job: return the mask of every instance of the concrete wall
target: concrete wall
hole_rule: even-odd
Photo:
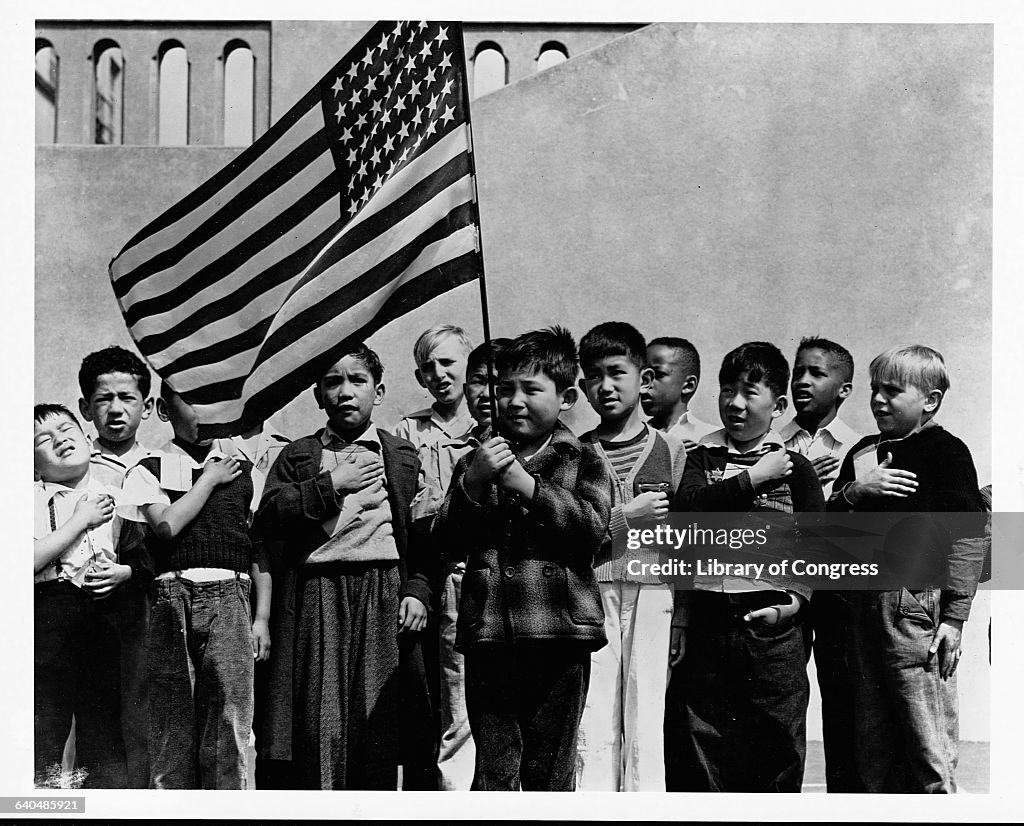
[[[507,335],[558,321],[579,335],[601,320],[633,322],[646,336],[685,335],[699,347],[706,373],[694,405],[699,417],[716,422],[715,375],[723,353],[745,340],[768,339],[792,354],[801,335],[822,334],[847,344],[858,362],[855,390],[843,413],[850,425],[870,433],[866,367],[872,355],[895,344],[922,341],[945,353],[953,385],[939,420],[970,445],[983,483],[990,479],[992,31],[986,26],[672,24],[647,27],[476,101],[473,110],[484,245],[493,335]],[[111,342],[129,343],[106,278],[106,263],[134,232],[233,157],[232,149],[59,147],[37,149],[36,399],[75,401],[75,374],[82,354]],[[419,331],[440,320],[463,324],[479,341],[478,287],[467,284],[394,323],[371,340],[385,364],[389,394],[378,419],[387,424],[429,401],[412,380],[411,343]],[[273,117],[279,115],[329,67],[366,25],[291,23],[273,25]],[[968,656],[960,669],[965,739],[988,739],[985,599],[968,627]],[[308,393],[272,421],[292,436],[307,432],[320,422]],[[577,429],[591,425],[593,414],[582,408],[568,418]],[[328,36],[339,43],[331,57],[315,46]],[[155,442],[166,432],[150,424],[142,437]]]

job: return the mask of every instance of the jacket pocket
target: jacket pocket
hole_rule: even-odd
[[[900,617],[928,628],[937,628],[939,593],[936,589],[930,587],[919,591],[911,591],[904,587],[900,587],[898,611]]]
[[[572,569],[565,568],[565,573],[567,590],[569,615],[572,621],[577,625],[603,626],[605,617],[599,591],[592,573],[587,577],[578,576]]]

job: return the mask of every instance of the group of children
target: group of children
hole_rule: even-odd
[[[363,343],[344,345],[313,389],[326,425],[291,444],[260,430],[231,440],[199,440],[196,412],[164,382],[155,407],[175,435],[161,450],[143,450],[134,434],[153,408],[148,370],[135,355],[115,346],[88,356],[82,364],[80,413],[97,428],[91,444],[71,410],[51,403],[35,407],[35,751],[37,784],[57,783],[73,719],[78,763],[87,787],[246,788],[249,733],[255,731],[257,788],[396,790],[424,790],[800,791],[809,689],[806,665],[813,644],[821,692],[829,791],[953,791],[957,741],[955,676],[961,635],[984,559],[985,537],[957,537],[944,589],[816,593],[794,578],[696,577],[684,585],[636,572],[660,557],[655,547],[627,552],[624,535],[676,512],[984,511],[969,450],[933,420],[950,385],[941,355],[922,345],[888,350],[870,363],[871,406],[880,432],[861,438],[837,417],[855,375],[849,352],[825,338],[803,339],[792,367],[773,344],[749,341],[725,355],[719,374],[720,429],[698,421],[688,409],[701,377],[698,351],[684,338],[646,339],[630,324],[608,321],[575,340],[556,326],[473,347],[462,329],[448,324],[430,328],[415,342],[415,378],[435,402],[386,431],[372,420],[385,395],[381,360]],[[560,419],[583,395],[600,419],[593,431],[577,436]],[[774,429],[791,399],[797,415],[785,428]]]

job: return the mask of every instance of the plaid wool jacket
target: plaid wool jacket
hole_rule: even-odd
[[[523,465],[536,481],[535,497],[529,503],[490,484],[486,499],[479,504],[469,499],[462,481],[474,453],[461,458],[434,527],[467,562],[458,617],[456,649],[462,651],[493,644],[532,644],[550,641],[577,643],[586,650],[597,650],[605,644],[603,609],[592,565],[595,555],[609,539],[611,480],[604,461],[593,445],[581,443],[568,428],[559,422],[547,447]]]

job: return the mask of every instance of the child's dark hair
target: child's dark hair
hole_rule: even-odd
[[[640,370],[646,367],[646,345],[644,337],[629,323],[612,321],[599,324],[585,334],[581,339],[579,347],[579,362],[584,370],[601,358],[615,356],[624,356]]]
[[[34,405],[34,424],[40,424],[46,420],[54,417],[63,415],[67,417],[77,425],[81,429],[81,424],[72,412],[68,408],[63,405],[54,403],[42,403]]]
[[[683,370],[684,375],[693,375],[699,383],[701,367],[699,353],[691,342],[683,338],[670,336],[657,338],[649,342],[647,346],[664,346],[672,349],[676,352],[676,357]]]
[[[136,380],[143,398],[148,398],[151,387],[150,371],[142,360],[135,354],[121,347],[114,345],[89,354],[83,359],[78,375],[78,379],[82,397],[88,401],[95,388],[96,381],[100,375],[117,372],[133,376]]]
[[[467,375],[487,365],[489,353],[493,354],[494,361],[497,362],[500,353],[504,351],[512,342],[511,338],[499,337],[483,343],[472,350],[469,355],[467,361]]]
[[[755,383],[761,381],[778,397],[785,395],[789,386],[790,372],[789,365],[781,351],[773,344],[766,342],[748,342],[734,349],[724,357],[719,374],[719,385],[731,384],[736,381],[743,373],[747,373],[747,381]]]
[[[363,342],[350,342],[337,356],[334,363],[347,356],[358,359],[369,370],[376,386],[382,382],[384,369],[378,355]]]
[[[818,349],[825,353],[829,362],[837,368],[844,382],[852,382],[854,375],[854,361],[852,356],[846,348],[835,342],[822,337],[803,337],[797,349],[797,355],[804,350],[813,349]]]
[[[542,372],[552,380],[559,393],[575,384],[578,372],[577,353],[575,342],[572,335],[566,328],[557,325],[549,328],[527,332],[516,337],[496,358],[498,372],[502,375],[511,371]]]

